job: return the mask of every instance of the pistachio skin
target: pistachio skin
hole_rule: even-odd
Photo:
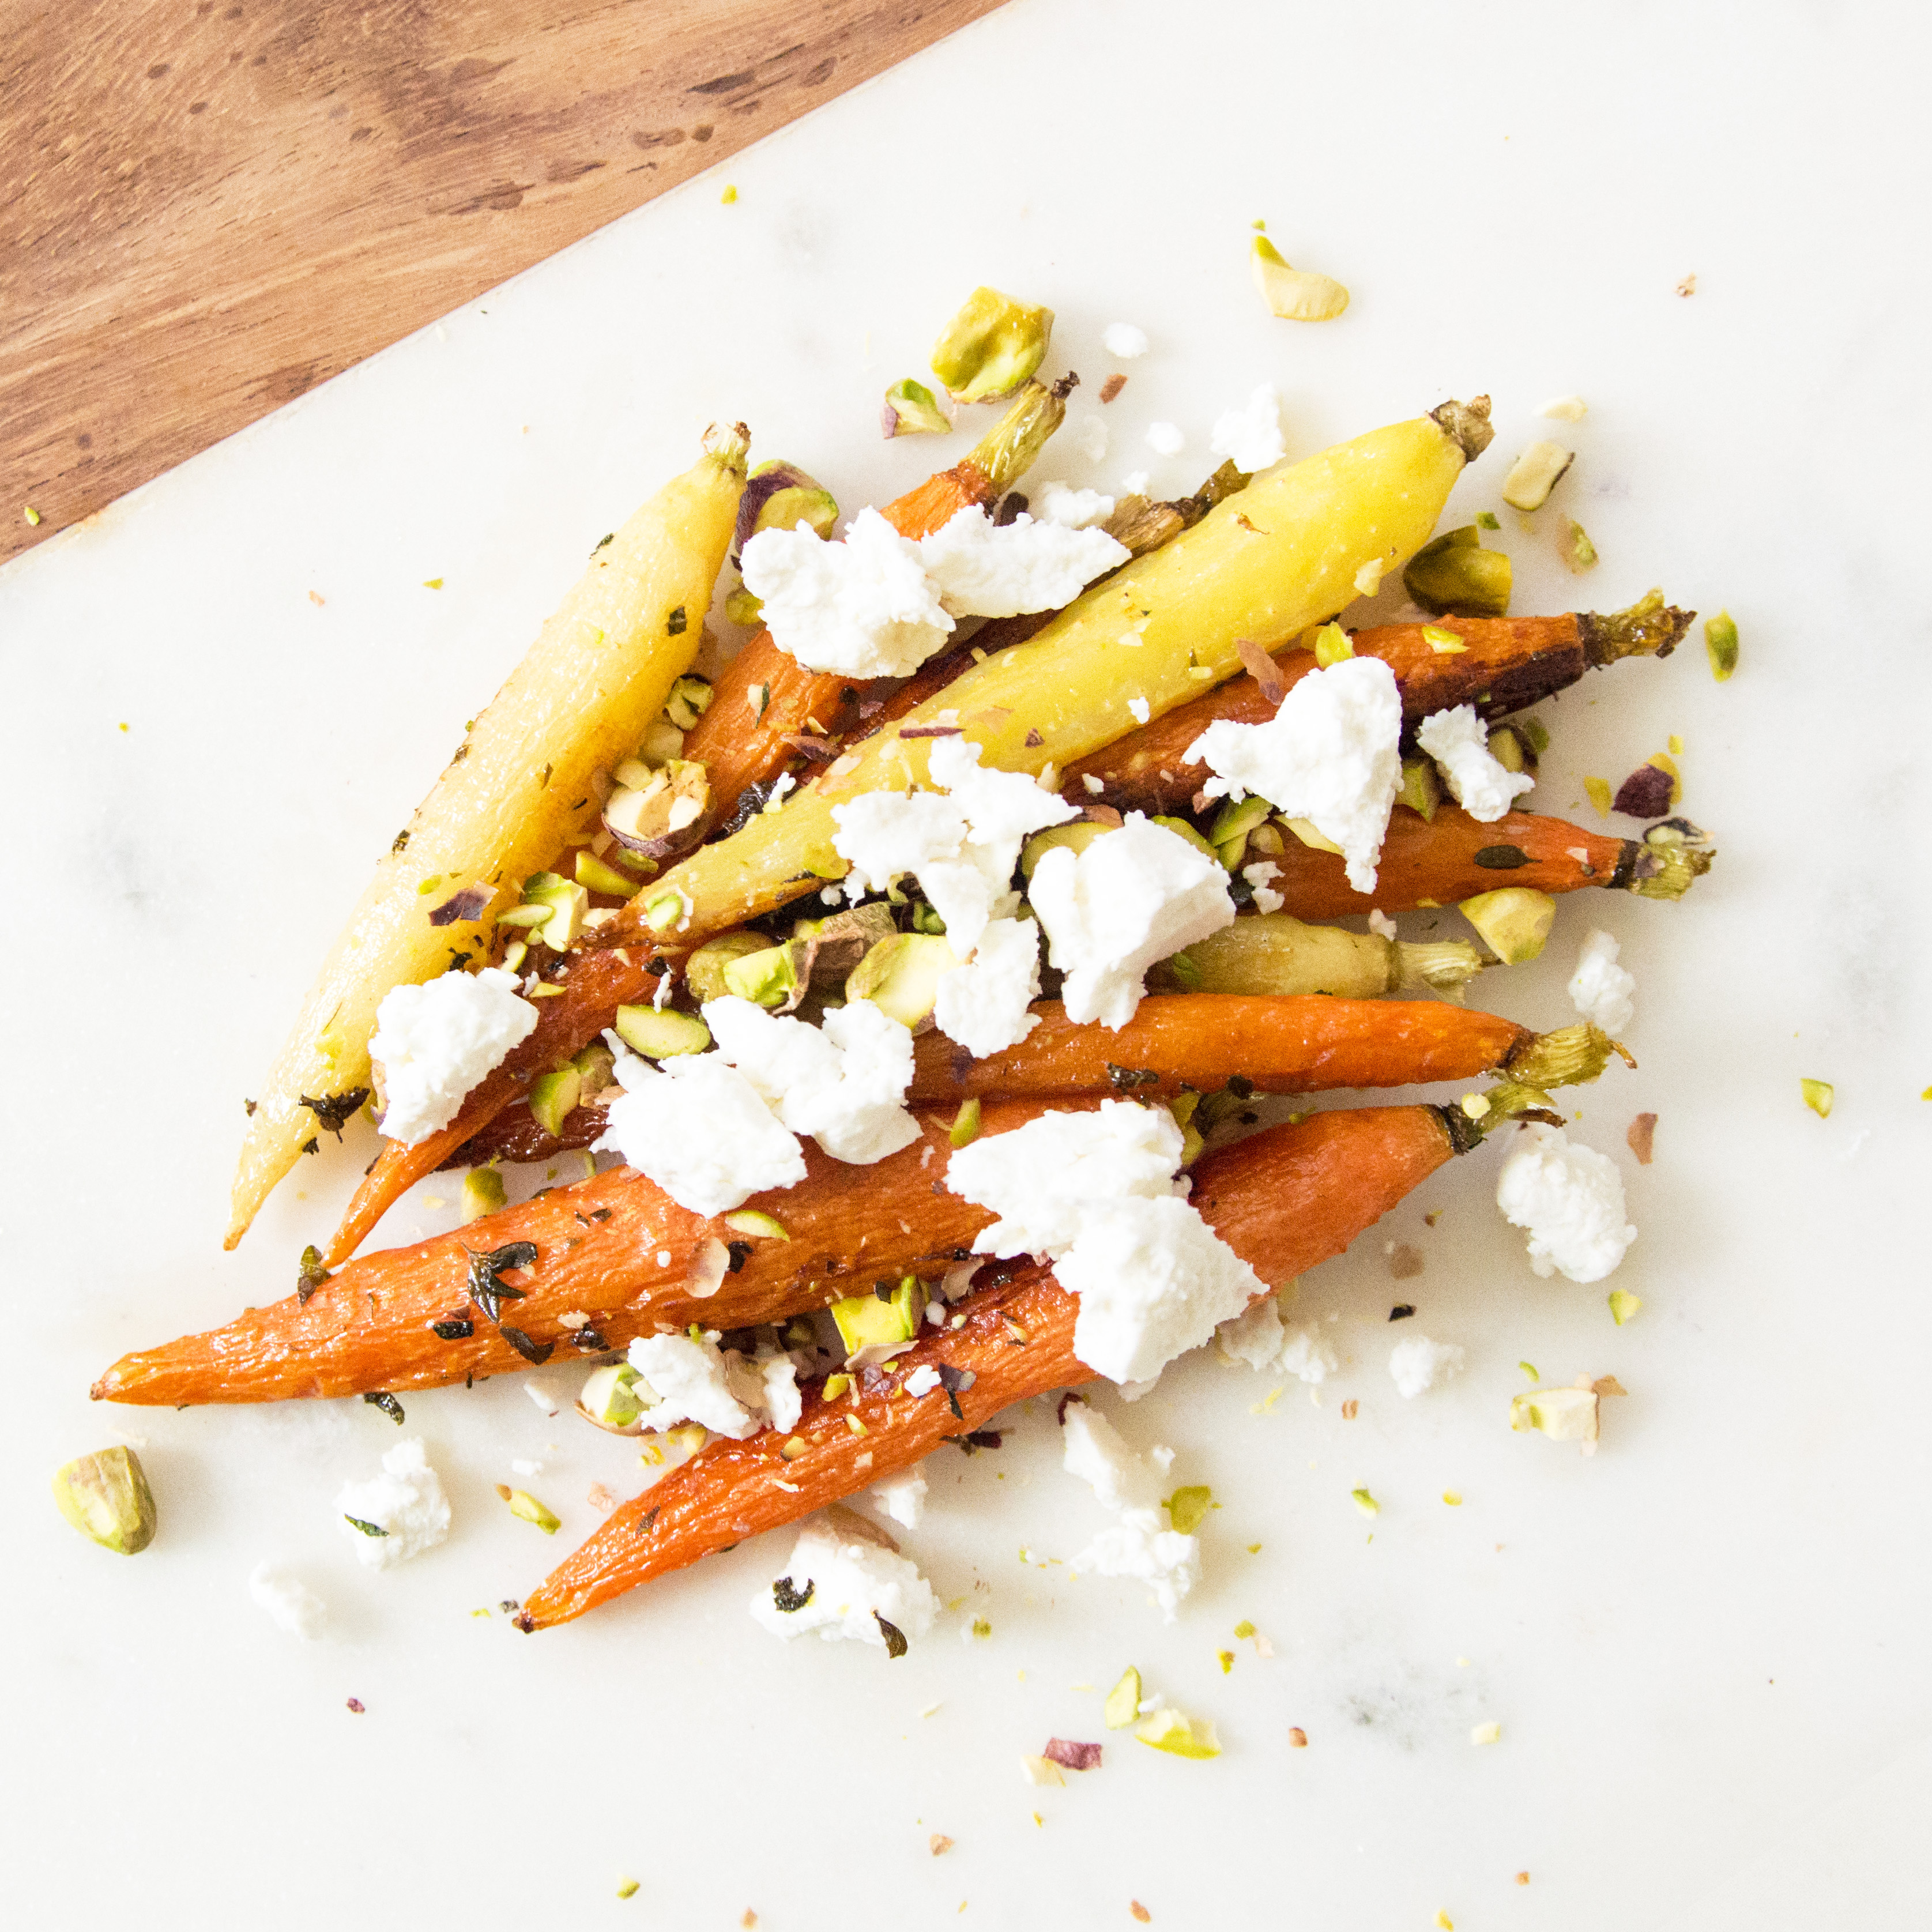
[[[97,1544],[117,1553],[131,1556],[146,1549],[153,1540],[157,1528],[157,1512],[153,1495],[138,1457],[130,1448],[116,1445],[68,1462],[56,1472],[52,1486],[56,1504],[68,1521]]]

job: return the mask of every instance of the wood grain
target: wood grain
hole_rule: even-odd
[[[0,560],[94,512],[137,484],[996,6],[999,0],[124,0],[79,8],[6,0],[0,20]]]

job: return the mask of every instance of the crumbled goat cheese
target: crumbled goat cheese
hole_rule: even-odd
[[[923,1516],[928,1484],[919,1466],[898,1472],[872,1487],[868,1494],[884,1515],[907,1528],[916,1528]]]
[[[770,1110],[758,1088],[716,1052],[676,1056],[656,1069],[620,1043],[614,1072],[624,1090],[610,1102],[597,1150],[614,1151],[687,1210],[707,1217],[738,1208],[754,1192],[793,1186],[806,1178],[806,1166],[796,1138]]]
[[[1400,781],[1401,702],[1393,672],[1382,661],[1366,657],[1348,658],[1300,677],[1288,691],[1273,718],[1254,726],[1224,719],[1213,723],[1184,754],[1190,762],[1204,761],[1215,774],[1203,788],[1209,797],[1258,794],[1286,817],[1305,818],[1343,850],[1350,885],[1364,893],[1373,891],[1377,860]]]
[[[1122,478],[1120,488],[1124,496],[1145,496],[1150,484],[1150,473],[1144,470],[1130,472]]]
[[[974,505],[958,511],[941,529],[919,542],[921,559],[947,610],[956,616],[1006,616],[1057,608],[1072,601],[1094,578],[1130,560],[1132,553],[1104,530],[1074,526],[1021,514],[1005,526],[996,526],[982,508]]]
[[[1614,1036],[1628,1027],[1634,1016],[1634,976],[1617,964],[1620,946],[1616,938],[1600,929],[1592,929],[1582,944],[1576,971],[1568,983],[1568,993],[1575,1010],[1584,1018]]]
[[[879,1619],[889,1622],[910,1642],[928,1635],[938,1613],[938,1598],[912,1562],[878,1544],[840,1534],[831,1524],[814,1521],[803,1529],[782,1576],[794,1596],[807,1596],[807,1600],[790,1612],[778,1610],[773,1587],[766,1586],[751,1600],[750,1611],[760,1625],[786,1640],[815,1632],[828,1640],[853,1640],[884,1648],[887,1642]]]
[[[1069,413],[1060,432],[1061,444],[1095,464],[1105,458],[1110,440],[1108,424],[1096,412],[1075,411]]]
[[[802,1396],[797,1383],[797,1364],[788,1352],[776,1352],[759,1356],[752,1365],[760,1374],[764,1411],[772,1427],[783,1432],[795,1427],[802,1416]]]
[[[1254,1303],[1245,1312],[1221,1324],[1215,1333],[1218,1350],[1229,1363],[1244,1364],[1257,1370],[1268,1366],[1279,1358],[1286,1334],[1276,1298],[1270,1295]]]
[[[1073,1243],[1095,1210],[1103,1214],[1123,1198],[1174,1196],[1183,1148],[1182,1133],[1166,1109],[1109,1099],[1091,1112],[1048,1111],[1009,1132],[986,1134],[951,1154],[946,1180],[949,1190],[996,1215],[974,1242],[974,1252],[1004,1258],[1062,1251]]]
[[[1135,359],[1148,352],[1149,340],[1146,333],[1136,325],[1117,321],[1107,326],[1102,334],[1103,345],[1109,356],[1120,360]]]
[[[1466,704],[1426,717],[1416,732],[1418,747],[1438,763],[1452,796],[1478,822],[1491,823],[1504,816],[1517,796],[1534,788],[1534,779],[1528,772],[1510,772],[1487,751],[1487,731],[1473,706]]]
[[[934,1021],[940,1032],[980,1058],[1020,1043],[1040,1022],[1028,1009],[1040,991],[1038,928],[1032,922],[994,918],[985,926],[970,962],[943,973],[935,988]]]
[[[500,968],[487,968],[473,974],[450,970],[424,984],[394,987],[381,1000],[368,1052],[376,1070],[382,1104],[382,1132],[404,1144],[413,1145],[452,1123],[469,1092],[536,1029],[538,1009],[518,994],[515,976]]]
[[[762,620],[777,646],[811,670],[858,676],[908,676],[943,644],[954,628],[915,543],[901,537],[874,508],[861,510],[840,542],[824,542],[803,523],[790,532],[773,528],[756,532],[742,548],[741,571],[746,588],[760,599]]]
[[[327,1618],[325,1604],[299,1580],[265,1561],[256,1564],[249,1575],[248,1586],[250,1597],[282,1631],[308,1640],[318,1637]]]
[[[758,1432],[761,1419],[732,1388],[731,1364],[715,1342],[680,1333],[640,1337],[631,1343],[627,1358],[642,1380],[632,1388],[640,1400],[652,1396],[641,1419],[646,1428],[658,1432],[687,1421],[694,1421],[718,1434],[740,1441]]]
[[[1270,882],[1280,875],[1281,868],[1271,861],[1260,861],[1243,867],[1241,875],[1250,886],[1256,910],[1264,915],[1280,911],[1286,903],[1284,895],[1274,890]]]
[[[1078,1358],[1094,1372],[1120,1383],[1148,1378],[1177,1356],[1207,1342],[1220,1323],[1239,1313],[1267,1286],[1186,1202],[1170,1198],[1122,1201],[1090,1220],[1072,1246],[1054,1262],[1056,1276],[1079,1304],[1073,1342]]]
[[[1136,812],[1118,829],[1093,841],[1082,853],[1058,846],[1042,855],[1030,881],[1029,898],[1050,943],[1049,961],[1066,975],[1061,996],[1069,1018],[1080,1024],[1096,1019],[1116,1031],[1131,1018],[1144,993],[1144,975],[1152,965],[1228,925],[1235,914],[1224,870],[1212,856]]]
[[[1147,1460],[1133,1453],[1106,1419],[1084,1401],[1067,1403],[1062,1422],[1064,1467],[1090,1484],[1101,1504],[1118,1516],[1118,1524],[1103,1530],[1068,1565],[1072,1574],[1138,1579],[1150,1586],[1166,1622],[1174,1622],[1178,1606],[1199,1577],[1198,1540],[1162,1525],[1156,1478]]]
[[[1145,433],[1145,442],[1160,455],[1169,456],[1178,454],[1185,447],[1185,435],[1179,427],[1171,422],[1159,421],[1150,424]]]
[[[704,1004],[703,1014],[722,1060],[734,1066],[791,1132],[812,1136],[828,1156],[851,1164],[870,1164],[899,1150],[918,1138],[918,1125],[902,1103],[914,1068],[912,1035],[870,1000],[855,1000],[825,1013],[822,1027],[770,1012],[746,999],[728,996]]]
[[[1390,940],[1397,940],[1399,929],[1394,920],[1378,909],[1372,908],[1366,916],[1366,923],[1370,933]]]
[[[922,1398],[940,1385],[940,1379],[936,1369],[928,1365],[921,1365],[907,1376],[904,1385],[906,1393],[916,1398]]]
[[[1283,1343],[1280,1360],[1281,1368],[1308,1384],[1318,1385],[1337,1371],[1340,1360],[1334,1349],[1312,1329],[1302,1329],[1288,1336]]]
[[[1407,1336],[1392,1348],[1389,1360],[1389,1372],[1400,1395],[1412,1399],[1463,1370],[1466,1359],[1464,1352],[1458,1345],[1436,1343],[1425,1335]]]
[[[1268,468],[1282,460],[1286,446],[1280,420],[1279,396],[1273,383],[1264,383],[1253,390],[1246,406],[1224,412],[1216,420],[1210,438],[1210,451],[1216,456],[1232,459],[1240,470],[1252,474]]]
[[[560,1412],[559,1402],[543,1385],[533,1381],[526,1380],[522,1385],[524,1393],[542,1412],[549,1416],[554,1416]]]
[[[1150,722],[1150,708],[1148,700],[1144,697],[1136,697],[1128,700],[1127,708],[1138,723],[1144,725]]]
[[[1103,524],[1113,513],[1116,500],[1090,488],[1077,489],[1058,482],[1042,484],[1034,500],[1034,506],[1044,521],[1073,528],[1088,528]]]
[[[1498,1174],[1497,1204],[1507,1220],[1528,1233],[1528,1252],[1534,1272],[1546,1278],[1559,1272],[1572,1281],[1587,1284],[1601,1280],[1616,1269],[1637,1234],[1634,1226],[1626,1222],[1624,1194],[1620,1174],[1611,1159],[1587,1147],[1570,1145],[1563,1130],[1532,1123],[1520,1128]]]
[[[358,1558],[368,1568],[386,1570],[444,1541],[451,1522],[450,1507],[436,1473],[427,1463],[422,1439],[412,1437],[397,1443],[382,1457],[382,1473],[364,1482],[346,1484],[334,1502],[338,1530],[353,1543]],[[347,1520],[352,1516],[386,1533],[371,1537]]]

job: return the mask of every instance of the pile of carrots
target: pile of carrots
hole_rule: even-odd
[[[616,1166],[416,1244],[351,1258],[390,1204],[439,1166],[550,1157],[602,1132],[594,1105],[544,1126],[528,1105],[532,1082],[596,1040],[621,1006],[652,1000],[667,974],[682,1002],[681,966],[706,931],[653,931],[639,914],[646,891],[537,970],[551,988],[532,1035],[471,1092],[451,1125],[411,1147],[385,1142],[322,1258],[293,1294],[215,1330],[124,1357],[94,1385],[96,1398],[167,1406],[389,1394],[456,1384],[552,1359],[604,1363],[638,1337],[698,1324],[725,1332],[792,1322],[882,1278],[934,1280],[964,1261],[990,1216],[937,1184],[968,1108],[981,1135],[1121,1094],[1154,1105],[1223,1093],[1297,1095],[1493,1077],[1502,1082],[1480,1120],[1461,1109],[1401,1104],[1320,1112],[1207,1148],[1193,1161],[1192,1202],[1265,1282],[1280,1282],[1334,1256],[1436,1170],[1511,1118],[1548,1118],[1543,1087],[1595,1074],[1612,1045],[1588,1028],[1540,1037],[1510,1021],[1444,1001],[1155,990],[1120,1031],[1073,1024],[1051,1000],[1024,1044],[976,1060],[934,1032],[920,1037],[910,1093],[921,1138],[872,1166],[844,1166],[806,1144],[806,1180],[711,1219],[686,1210],[640,1174]],[[643,1582],[872,1486],[1022,1398],[1090,1379],[1072,1348],[1076,1304],[1042,1262],[990,1264],[940,1326],[882,1366],[809,1383],[796,1428],[709,1443],[626,1504],[524,1602],[524,1629],[565,1622]],[[1286,912],[1304,920],[1456,902],[1508,884],[1558,894],[1591,887],[1675,898],[1709,860],[1701,845],[1618,839],[1528,813],[1481,825],[1448,805],[1429,816],[1398,806],[1389,825],[1372,901],[1349,888],[1340,856],[1290,838],[1275,858]],[[980,659],[1048,622],[998,622],[896,688],[808,672],[760,632],[725,668],[682,752],[707,767],[712,826],[724,828],[788,772],[809,791],[846,755],[938,699]],[[1463,702],[1494,718],[1516,712],[1622,656],[1667,653],[1691,620],[1653,599],[1636,628],[1588,616],[1441,620],[1356,632],[1352,646],[1395,671],[1407,724]],[[1059,776],[1066,796],[1094,818],[1198,813],[1205,774],[1184,752],[1214,719],[1260,722],[1317,661],[1295,636],[1264,640],[1272,655],[1072,762]],[[935,531],[963,507],[996,508],[1058,421],[1064,392],[1034,386],[972,456],[886,507],[886,517],[909,537]],[[1150,548],[1219,516],[1244,479],[1222,475],[1196,499],[1126,511]],[[495,1273],[503,1301],[478,1302],[477,1256],[528,1258]],[[943,1371],[940,1387],[916,1396],[907,1380],[923,1366]],[[802,874],[789,896],[817,891],[823,878]]]

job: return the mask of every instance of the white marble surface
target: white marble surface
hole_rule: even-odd
[[[1156,1927],[1918,1926],[1932,1914],[1924,1368],[1923,16],[1903,7],[1016,5],[357,370],[2,572],[12,1096],[3,1132],[13,1396],[2,1410],[8,1548],[0,1888],[12,1924]],[[1544,710],[1556,734],[1534,804],[1588,822],[1580,776],[1613,778],[1682,734],[1687,809],[1720,836],[1719,866],[1683,906],[1565,904],[1550,956],[1481,990],[1538,1024],[1565,1017],[1562,984],[1594,918],[1624,940],[1641,1071],[1582,1096],[1580,1132],[1623,1164],[1642,1232],[1620,1280],[1644,1306],[1613,1327],[1601,1291],[1538,1281],[1490,1204],[1494,1152],[1458,1164],[1301,1295],[1346,1358],[1322,1406],[1196,1360],[1121,1424],[1223,1504],[1206,1530],[1206,1576],[1164,1629],[1135,1590],[1022,1566],[1072,1554],[1100,1520],[1058,1466],[1049,1413],[1018,1418],[1000,1454],[937,1463],[928,1523],[909,1540],[945,1594],[966,1604],[902,1663],[846,1647],[780,1648],[743,1605],[788,1545],[775,1539],[532,1640],[478,1607],[518,1594],[592,1526],[595,1479],[626,1486],[631,1450],[538,1410],[512,1380],[411,1401],[458,1526],[442,1550],[390,1576],[360,1571],[329,1520],[345,1476],[370,1471],[396,1434],[360,1403],[176,1414],[89,1407],[90,1377],[126,1348],[285,1292],[299,1246],[332,1222],[367,1144],[329,1149],[225,1258],[218,1240],[242,1102],[280,1039],[320,949],[470,717],[532,636],[592,543],[693,450],[713,416],[741,416],[852,506],[903,488],[946,448],[877,440],[880,391],[976,280],[1058,310],[1105,458],[1036,474],[1191,485],[1214,414],[1271,379],[1306,450],[1486,387],[1498,444],[1456,508],[1492,506],[1545,398],[1592,404],[1558,505],[1579,515],[1602,566],[1581,587],[1505,515],[1522,610],[1677,600],[1730,607],[1743,668],[1719,688],[1694,640],[1665,666],[1637,665]],[[1210,1765],[1109,1738],[1105,1766],[1052,1790],[1020,1782],[1050,1735],[1101,1737],[1099,1694],[1128,1662],[1223,1738]],[[46,1494],[52,1467],[113,1439],[142,1438],[162,1530],[137,1563],[76,1537]],[[1630,1390],[1593,1461],[1503,1426],[1520,1358],[1550,1379],[1610,1371]],[[1267,316],[1247,280],[1249,222],[1354,291],[1344,321],[1297,328]],[[1384,1369],[1397,1292],[1469,1372],[1413,1403]],[[250,1568],[272,1557],[327,1600],[328,1634],[310,1646],[252,1605]],[[1143,325],[1154,340],[1114,404],[1096,405],[1102,327]],[[565,1530],[554,1543],[508,1517],[490,1492],[513,1457]],[[1636,1168],[1622,1132],[1640,1108],[1660,1114],[1657,1162]],[[1415,1242],[1426,1271],[1396,1290],[1385,1238]],[[1140,439],[1156,418],[1181,424],[1183,455],[1162,461]],[[1822,1123],[1799,1104],[1803,1075],[1836,1083]]]

